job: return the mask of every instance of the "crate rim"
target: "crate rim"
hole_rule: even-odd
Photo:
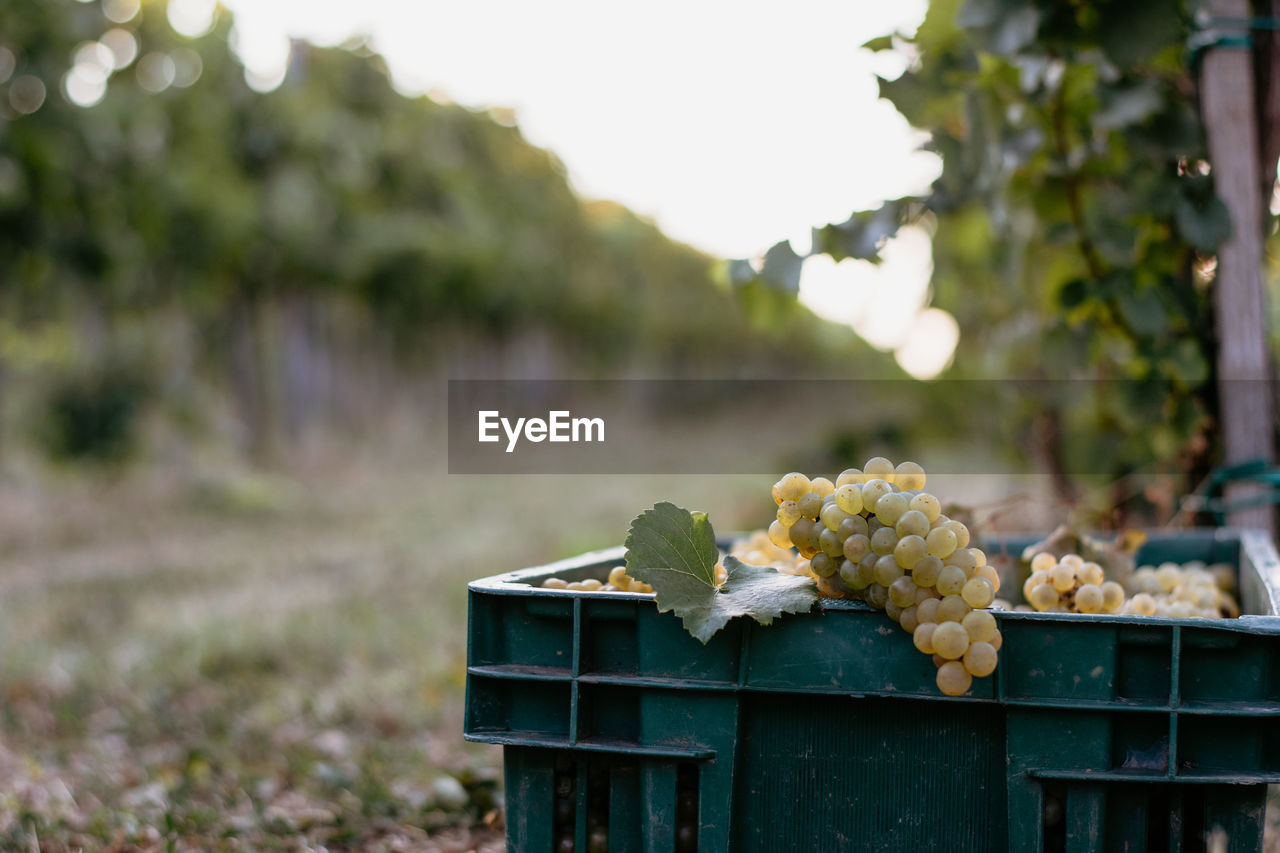
[[[1234,619],[1206,619],[1110,614],[1048,613],[1002,610],[991,611],[1001,619],[1077,623],[1186,625],[1209,626],[1226,630],[1263,633],[1280,633],[1280,561],[1275,546],[1265,532],[1259,529],[1221,528],[1191,528],[1177,531],[1159,529],[1145,531],[1149,537],[1157,539],[1180,533],[1189,533],[1211,538],[1215,541],[1238,541],[1262,580],[1273,614],[1246,614]],[[560,560],[476,579],[468,583],[468,591],[518,596],[583,598],[603,601],[652,600],[654,594],[617,591],[550,589],[537,586],[533,581],[564,572],[593,567],[606,563],[620,563],[625,559],[626,546],[618,546],[590,551]],[[820,599],[815,613],[846,611],[879,612],[862,602],[839,599]],[[1001,539],[1033,538],[1043,534],[1007,533]],[[719,538],[719,543],[728,543],[742,534],[732,533]]]

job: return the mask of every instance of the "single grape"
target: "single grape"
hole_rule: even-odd
[[[941,516],[941,504],[937,497],[928,493],[920,493],[912,498],[909,505],[911,510],[918,511],[925,515],[931,525]]]
[[[798,472],[790,472],[782,477],[777,484],[779,493],[784,500],[797,500],[803,495],[811,491],[811,483],[808,477]]]
[[[960,595],[946,595],[939,602],[937,616],[939,622],[962,622],[964,617],[972,610]]]
[[[931,598],[917,603],[917,617],[920,622],[936,622],[941,621],[938,617],[938,610],[941,600],[936,598]]]
[[[963,656],[970,644],[970,637],[960,622],[940,622],[932,637],[934,652],[944,658],[950,660],[956,660]]]
[[[963,570],[955,565],[948,565],[943,568],[938,577],[936,584],[938,591],[945,596],[960,593],[967,579]]]
[[[792,500],[785,500],[777,507],[776,520],[784,526],[790,528],[793,524],[800,519],[802,514],[796,501]]]
[[[1084,564],[1084,559],[1077,554],[1070,553],[1063,556],[1059,561],[1059,563],[1066,563],[1071,566],[1073,570],[1077,570]]]
[[[835,502],[843,511],[851,515],[859,514],[863,510],[862,489],[859,484],[849,483],[838,488],[835,493]]]
[[[610,571],[608,576],[607,583],[625,591],[630,582],[630,579],[626,572],[625,566],[615,566]]]
[[[840,525],[850,514],[845,512],[834,502],[825,505],[821,510],[820,518],[823,525],[829,530],[834,532],[838,530]]]
[[[1152,593],[1158,590],[1158,584],[1155,579],[1155,570],[1149,566],[1142,566],[1135,570],[1125,581],[1125,585],[1129,592],[1133,593],[1144,592]]]
[[[876,518],[887,527],[894,527],[898,521],[908,510],[909,500],[900,493],[889,493],[880,497],[874,505]]]
[[[1076,584],[1076,569],[1066,562],[1059,562],[1049,573],[1049,582],[1056,591],[1060,593],[1069,592]]]
[[[981,609],[976,609],[965,615],[961,622],[973,641],[989,642],[995,635],[998,629],[995,618],[989,610]]]
[[[897,521],[895,529],[899,536],[914,535],[923,538],[927,536],[930,531],[928,518],[925,514],[917,510],[908,509]]]
[[[852,591],[860,591],[866,588],[873,581],[873,577],[869,571],[864,575],[859,564],[846,559],[841,562],[839,572],[842,583]]]
[[[873,457],[864,464],[863,470],[868,477],[884,479],[888,483],[895,483],[895,469],[892,462],[883,457]]]
[[[552,577],[544,580],[542,584],[542,588],[553,589],[566,589],[568,586],[568,582],[560,578]]]
[[[937,685],[940,691],[947,695],[956,696],[962,695],[970,689],[972,682],[972,677],[960,662],[954,660],[946,663],[939,667],[936,678]]]
[[[864,593],[864,600],[870,605],[878,609],[883,609],[888,601],[887,588],[879,583],[872,583],[866,589]]]
[[[1103,606],[1102,608],[1104,612],[1116,612],[1123,606],[1125,596],[1123,588],[1120,584],[1114,581],[1107,581],[1102,583],[1100,588],[1103,596]]]
[[[580,588],[585,591],[598,591],[604,585],[600,580],[593,578],[588,578],[579,582]]]
[[[800,497],[797,502],[797,506],[802,516],[811,519],[815,519],[819,517],[821,509],[823,505],[822,498],[813,492],[808,492]]]
[[[904,577],[904,571],[892,555],[886,555],[878,558],[875,564],[875,582],[881,585],[887,587],[900,578]]]
[[[1218,563],[1211,566],[1207,566],[1206,570],[1214,580],[1217,587],[1223,592],[1230,593],[1234,591],[1237,585],[1237,569],[1229,563]]]
[[[858,562],[857,576],[863,588],[875,582],[875,563],[879,558],[871,552]]]
[[[781,504],[782,498],[780,488],[780,482],[774,484],[772,487],[772,496],[776,504]]]
[[[990,643],[983,641],[971,642],[963,657],[963,664],[966,671],[973,676],[984,677],[990,675],[996,667],[998,658],[997,651]]]
[[[926,537],[928,554],[944,559],[948,558],[957,548],[957,541],[954,532],[945,527],[930,530]]]
[[[912,570],[912,576],[918,586],[930,588],[935,587],[943,567],[943,561],[935,556],[928,555],[917,561]]]
[[[850,536],[860,534],[869,538],[869,531],[866,519],[860,515],[854,514],[845,519],[837,530],[838,534],[847,539]]]
[[[838,475],[835,486],[838,488],[847,484],[856,484],[861,485],[868,479],[860,469],[856,468],[847,468]]]
[[[843,553],[846,558],[854,562],[860,561],[864,557],[871,552],[871,544],[869,538],[862,534],[853,534],[844,540],[843,547]]]
[[[889,599],[903,609],[915,605],[915,585],[911,578],[904,576],[900,576],[889,585]]]
[[[924,469],[917,463],[909,461],[904,461],[896,466],[894,474],[895,478],[892,482],[904,490],[917,490],[925,488],[926,476]]]
[[[965,573],[966,577],[972,577],[979,565],[977,554],[973,553],[978,549],[962,548],[958,548],[950,557],[946,558],[946,563],[961,568]]]
[[[1044,572],[1047,574],[1053,567],[1057,563],[1057,559],[1049,552],[1040,552],[1033,557],[1030,566],[1032,573],[1039,572]]]
[[[941,596],[932,588],[922,587],[917,585],[916,594],[916,600],[917,604],[921,603],[927,600],[938,600]]]
[[[917,535],[910,535],[900,539],[895,548],[893,554],[899,565],[907,570],[911,570],[926,554],[926,547],[924,539]]]
[[[832,557],[824,552],[818,552],[811,558],[810,563],[811,570],[820,578],[826,578],[835,574],[838,569],[838,565]]]
[[[1038,611],[1043,612],[1048,611],[1059,602],[1059,593],[1051,584],[1042,583],[1032,588],[1027,598],[1028,603]]]
[[[1103,595],[1099,586],[1092,584],[1083,584],[1075,592],[1075,607],[1078,612],[1089,614],[1102,612]]]
[[[901,607],[890,598],[885,603],[883,608],[887,616],[894,622],[899,622],[902,613],[904,609]]]
[[[865,517],[866,522],[868,526],[868,536],[874,535],[875,531],[885,528],[884,526],[873,514]]]
[[[970,539],[970,533],[967,527],[961,522],[952,520],[947,522],[945,527],[953,532],[956,537],[958,548],[964,548],[968,546]]]
[[[1155,577],[1161,591],[1168,593],[1173,591],[1180,581],[1180,572],[1178,568],[1175,564],[1167,563],[1160,566],[1155,573]]]
[[[816,582],[820,596],[826,598],[845,598],[846,594],[837,577],[833,576],[825,577],[819,576]]]
[[[872,550],[878,555],[884,555],[891,554],[898,543],[899,539],[895,531],[890,527],[883,527],[873,533],[870,540]]]
[[[813,492],[824,498],[835,491],[835,487],[830,479],[823,477],[816,477],[811,480],[810,489]]]
[[[804,558],[811,558],[819,550],[813,538],[813,534],[815,530],[815,523],[807,518],[801,517],[789,530],[789,537]]]
[[[997,630],[992,638],[986,641],[990,643],[997,652],[1001,649],[1003,640],[1001,631]]]
[[[881,497],[893,492],[893,486],[886,481],[878,478],[873,478],[864,483],[862,489],[862,494],[864,509],[869,508],[874,508]]]
[[[1105,575],[1101,566],[1095,562],[1085,562],[1077,572],[1077,577],[1082,584],[1089,584],[1097,586],[1101,586],[1105,579]]]
[[[968,605],[975,608],[984,608],[990,605],[994,598],[995,592],[990,582],[982,578],[974,577],[966,582],[961,591],[961,596]]]
[[[903,609],[898,621],[901,627],[910,634],[913,634],[919,624],[918,617],[918,610],[917,606],[913,605]]]
[[[788,526],[785,526],[780,522],[776,520],[770,523],[768,531],[769,540],[778,548],[787,549],[791,548],[793,544],[790,537]]]
[[[1219,591],[1214,587],[1200,590],[1194,602],[1197,606],[1204,610],[1209,610],[1218,611],[1221,605],[1221,597]],[[1106,598],[1108,584],[1113,582],[1109,582],[1102,587],[1104,595],[1104,611],[1110,612],[1117,608],[1108,608]]]
[[[838,559],[843,557],[843,540],[834,532],[830,530],[823,530],[819,537],[819,548],[829,556]]]
[[[932,637],[937,627],[936,623],[920,621],[913,633],[913,643],[917,650],[925,654],[933,654]]]
[[[992,586],[993,590],[998,594],[1001,584],[999,575],[995,568],[989,565],[982,565],[977,571],[975,577],[987,580]]]

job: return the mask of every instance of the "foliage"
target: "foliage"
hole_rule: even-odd
[[[1194,72],[1186,47],[1193,30],[1193,6],[1171,0],[1049,2],[1045,0],[935,0],[915,35],[874,39],[867,48],[902,52],[912,60],[902,77],[880,80],[880,91],[914,126],[929,131],[928,148],[941,156],[943,172],[924,197],[899,199],[814,231],[814,252],[875,261],[885,240],[906,223],[921,224],[934,232],[932,302],[954,314],[963,333],[950,378],[1050,378],[1091,383],[1070,405],[1054,391],[1014,416],[1022,428],[1046,415],[1059,423],[1062,446],[1046,450],[1062,468],[1114,475],[1176,461],[1201,463],[1208,452],[1213,396],[1212,252],[1231,232],[1225,206],[1215,197],[1196,107]],[[791,265],[770,264],[779,247],[767,254],[761,276],[782,289],[794,289]]]
[[[124,25],[108,21],[99,2],[54,1],[0,6],[0,45],[17,57],[13,73],[0,87],[0,309],[15,336],[37,336],[46,325],[71,329],[77,346],[63,367],[112,358],[125,326],[179,324],[194,338],[188,375],[164,377],[164,387],[188,387],[194,379],[228,385],[253,431],[270,431],[295,376],[334,372],[321,364],[283,364],[284,357],[317,351],[348,365],[390,349],[393,370],[451,356],[468,340],[490,347],[537,334],[550,338],[585,375],[704,362],[735,367],[871,353],[847,333],[834,342],[811,314],[793,318],[786,348],[758,331],[714,277],[712,261],[619,205],[578,199],[556,157],[529,144],[516,127],[462,106],[396,93],[382,60],[359,41],[337,49],[295,43],[285,83],[267,94],[253,91],[229,48],[232,16],[220,7],[210,34],[189,40],[170,29],[162,2],[148,2]],[[76,106],[63,95],[62,82],[79,51],[115,28],[135,38],[138,58],[110,74],[104,99],[89,107]],[[23,115],[8,107],[12,85],[31,76],[42,81],[47,95],[39,109]],[[160,91],[142,84],[147,57],[171,61],[188,73]]]
[[[126,461],[135,448],[137,422],[150,392],[144,376],[129,365],[110,364],[82,373],[67,373],[52,384],[38,438],[51,458],[68,461],[87,461],[110,464]]]
[[[669,502],[660,502],[633,520],[625,543],[627,574],[653,586],[659,612],[674,611],[691,635],[705,644],[734,617],[750,616],[764,626],[780,615],[808,611],[819,596],[811,578],[784,574],[769,566],[748,565],[730,555],[723,558],[727,577],[721,584],[716,579],[718,552],[713,530],[705,512],[692,513]]]

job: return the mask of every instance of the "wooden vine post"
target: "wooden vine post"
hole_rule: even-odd
[[[1216,192],[1231,213],[1232,235],[1219,249],[1214,294],[1218,341],[1217,368],[1222,432],[1227,465],[1259,458],[1273,464],[1275,421],[1270,379],[1266,306],[1263,281],[1263,202],[1252,51],[1244,44],[1226,43],[1210,48],[1204,56],[1201,81],[1201,105]],[[1248,0],[1211,0],[1210,9],[1215,18],[1228,24],[1232,36],[1248,34],[1245,22],[1252,14]],[[1233,526],[1261,528],[1274,532],[1272,509],[1268,505],[1234,511],[1227,520]],[[1238,483],[1226,493],[1232,499],[1246,498],[1258,490]]]

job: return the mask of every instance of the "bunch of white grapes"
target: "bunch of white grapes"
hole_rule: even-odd
[[[1104,571],[1098,563],[1085,560],[1077,554],[1069,553],[1059,558],[1048,552],[1039,552],[1031,560],[1031,573],[1023,586],[1024,597],[1032,609],[1041,612],[1072,612],[1090,614],[1120,612],[1126,601],[1125,590],[1118,582],[1106,580]]]
[[[969,547],[970,533],[965,525],[942,514],[939,499],[923,490],[927,476],[919,464],[907,461],[896,466],[884,457],[874,457],[860,469],[848,468],[833,482],[825,477],[809,478],[799,472],[788,473],[772,487],[778,516],[769,529],[769,538],[777,548],[795,547],[802,558],[795,572],[813,574],[823,597],[859,599],[882,610],[912,636],[916,648],[935,659],[938,689],[949,695],[961,695],[970,688],[973,676],[987,676],[994,670],[1002,640],[996,621],[988,610],[999,588],[999,578],[981,550]]]
[[[1158,567],[1146,566],[1140,567],[1127,579],[1126,584],[1132,597],[1127,603],[1125,612],[1140,615],[1180,618],[1216,618],[1239,615],[1239,608],[1229,591],[1234,588],[1235,571],[1228,563],[1209,566],[1202,562],[1194,561],[1181,565],[1167,561]]]
[[[612,567],[606,582],[591,578],[575,581],[567,581],[561,578],[553,577],[545,579],[542,584],[542,588],[555,589],[564,589],[577,591],[653,593],[652,585],[631,578],[627,573],[624,565]]]

